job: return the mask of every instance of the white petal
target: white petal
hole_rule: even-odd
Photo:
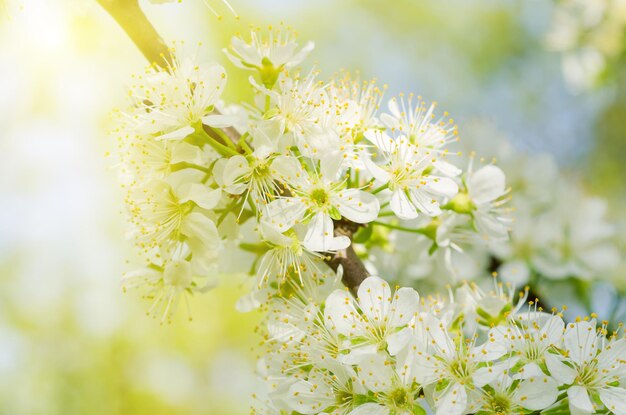
[[[181,226],[181,232],[189,237],[195,237],[202,241],[205,246],[211,250],[217,249],[221,244],[221,240],[214,222],[203,214],[198,212],[192,212],[183,219]]]
[[[403,328],[402,330],[393,333],[387,336],[387,349],[390,355],[394,356],[401,352],[403,348],[407,346],[412,338],[412,334],[410,328]]]
[[[299,52],[293,55],[286,64],[286,67],[292,67],[302,62],[314,48],[314,42],[308,41],[302,48]]]
[[[518,403],[518,404],[527,409],[538,411],[543,409],[553,404],[556,400],[559,392],[556,382],[551,378],[547,376],[537,376],[529,379],[520,383],[516,389],[514,397]]]
[[[358,364],[365,358],[369,356],[376,355],[378,352],[378,346],[375,344],[362,343],[357,345],[350,345],[350,349],[348,354],[341,354],[336,358],[341,364],[350,366]]]
[[[202,122],[207,125],[212,127],[219,128],[224,128],[233,126],[240,122],[242,118],[240,114],[231,114],[227,115],[221,114],[213,114],[202,117]]]
[[[212,189],[205,185],[197,183],[186,183],[177,188],[177,194],[179,198],[179,203],[184,203],[188,201],[192,201],[202,208],[207,209],[213,209],[218,203],[221,197],[221,189]]]
[[[626,389],[619,387],[606,386],[598,391],[601,400],[608,409],[617,415],[626,415]]]
[[[474,222],[479,233],[484,237],[494,241],[504,241],[508,239],[508,227],[494,216],[476,209],[474,213]]]
[[[350,220],[357,223],[367,223],[376,219],[380,209],[380,205],[378,199],[370,193],[356,189],[347,189],[338,193],[336,204],[341,215]]]
[[[557,315],[552,315],[548,320],[543,326],[540,331],[540,337],[548,340],[550,345],[559,346],[561,342],[565,325],[563,319]]]
[[[364,133],[365,138],[374,144],[378,149],[382,150],[387,153],[391,153],[396,146],[395,141],[388,135],[384,132],[379,130],[369,130]]]
[[[319,152],[315,157],[320,159],[320,174],[324,181],[334,182],[338,181],[343,173],[342,168],[344,161],[343,153],[338,150],[337,149],[335,144],[331,144],[324,148],[319,150]]]
[[[196,130],[190,126],[186,126],[181,128],[180,128],[171,132],[155,137],[155,139],[160,140],[181,140],[185,138],[191,134]]]
[[[281,232],[284,232],[292,227],[302,219],[307,209],[303,202],[296,198],[284,198],[272,201],[266,206],[268,218],[267,222]]]
[[[308,182],[308,177],[302,168],[302,166],[296,157],[280,156],[275,158],[271,166],[273,173],[277,175],[281,180],[287,183],[291,187],[302,190],[306,189],[310,186]]]
[[[395,213],[397,217],[401,219],[408,220],[414,219],[418,217],[418,213],[415,207],[409,200],[406,194],[401,190],[396,190],[392,195],[390,202],[390,206],[391,210]]]
[[[276,230],[276,228],[266,222],[267,221],[262,220],[260,222],[260,230],[262,235],[265,240],[275,245],[280,246],[288,246],[294,241],[289,237]]]
[[[508,370],[517,362],[518,358],[511,358],[499,363],[495,364],[491,366],[482,367],[476,370],[472,377],[472,380],[477,387],[481,387],[494,381],[497,379],[502,378],[504,373]]]
[[[420,352],[415,355],[414,359],[415,371],[414,371],[417,382],[423,385],[430,385],[440,380],[442,368],[440,366],[439,361],[436,357],[424,352]]]
[[[334,236],[334,225],[331,217],[327,214],[323,212],[318,212],[311,221],[308,226],[307,232],[302,242],[303,246],[312,251],[320,252],[335,251],[347,248],[350,244],[350,239],[346,236]]]
[[[368,389],[374,392],[381,392],[390,389],[395,375],[395,371],[385,355],[381,354],[369,354],[361,357],[360,361],[357,364],[360,370],[357,371],[358,376]]]
[[[370,276],[363,281],[359,287],[358,292],[358,298],[359,304],[363,312],[372,324],[381,324],[386,321],[391,303],[391,291],[388,283],[384,280],[375,276]]]
[[[454,177],[457,176],[462,173],[462,170],[450,163],[442,160],[436,160],[433,164],[434,167],[443,174],[450,177]]]
[[[505,191],[505,175],[501,169],[493,165],[487,165],[470,175],[468,182],[468,188],[470,196],[475,204],[480,205],[491,202],[503,195]]]
[[[437,216],[441,214],[441,210],[438,202],[430,197],[427,191],[421,189],[410,189],[410,197],[411,201],[416,208],[420,211],[424,213],[429,216]]]
[[[362,157],[365,167],[374,178],[382,183],[386,183],[390,181],[390,176],[388,172],[378,165],[367,156]]]
[[[568,324],[564,336],[564,347],[569,352],[569,356],[571,360],[580,365],[585,363],[596,357],[597,349],[597,335],[594,326],[586,321],[580,321],[580,322]]]
[[[591,413],[595,412],[594,408],[586,388],[576,385],[570,387],[567,392],[570,406],[576,409],[587,413]]]
[[[170,164],[175,164],[185,162],[201,165],[203,164],[202,152],[200,148],[185,142],[180,142],[172,145],[171,156]]]
[[[223,171],[222,178],[226,191],[233,194],[241,194],[246,187],[240,180],[241,176],[248,174],[250,171],[250,167],[246,158],[240,155],[236,155],[228,159]]]
[[[398,289],[394,295],[391,305],[391,314],[389,324],[392,327],[400,327],[409,323],[417,314],[420,304],[419,294],[413,288],[403,287]]]
[[[214,163],[212,172],[215,182],[220,186],[224,186],[223,178],[226,166],[228,162],[228,159],[224,158],[220,158]]]
[[[299,380],[289,387],[288,395],[285,399],[288,405],[297,412],[304,414],[315,414],[319,413],[329,406],[334,403],[334,394],[330,387],[321,381],[311,380],[307,381],[303,380]]]
[[[427,184],[427,188],[432,192],[438,195],[441,195],[450,198],[454,197],[458,192],[458,187],[457,183],[453,180],[449,178],[445,177],[432,177]]]
[[[476,360],[482,362],[486,362],[493,361],[498,359],[504,355],[509,351],[507,342],[503,339],[498,339],[495,341],[491,341],[491,337],[490,340],[481,345],[474,348],[473,352],[476,356]]]
[[[498,277],[503,281],[513,284],[516,286],[522,286],[527,283],[530,276],[530,270],[525,261],[521,260],[513,260],[515,261],[506,262],[500,266],[497,272]]]
[[[546,353],[544,357],[548,370],[553,377],[562,384],[571,384],[574,380],[577,374],[575,370],[562,362],[560,358],[555,355],[551,353]]]
[[[376,403],[365,403],[353,409],[348,415],[390,415],[390,410],[386,406],[380,405]]]
[[[442,356],[449,360],[455,357],[456,351],[456,347],[454,343],[450,338],[442,321],[435,317],[428,314],[424,314],[420,316],[423,321],[425,329],[430,337],[434,341],[431,344],[437,351]]]
[[[522,367],[519,371],[519,374],[513,377],[518,377],[522,379],[528,379],[543,375],[542,371],[538,364],[534,362],[530,362]]]
[[[326,326],[331,330],[349,337],[353,336],[358,330],[360,319],[359,315],[354,305],[352,296],[345,290],[336,290],[326,299],[324,314],[324,319]]]
[[[259,292],[255,291],[247,294],[238,299],[235,305],[235,309],[239,312],[246,313],[259,308],[262,303],[258,297]]]
[[[435,403],[437,410],[435,415],[460,415],[464,413],[467,405],[467,394],[464,386],[458,383],[453,383],[447,387],[440,398]]]

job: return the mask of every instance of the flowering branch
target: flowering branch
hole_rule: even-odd
[[[143,12],[137,0],[97,0],[111,15],[128,35],[142,53],[151,64],[164,69],[170,68],[175,58],[172,54],[172,50],[167,45]],[[343,269],[343,282],[354,294],[361,283],[369,274],[360,258],[356,254],[351,244],[347,248],[338,250],[325,258],[325,262],[336,272],[340,264]],[[227,146],[228,140],[236,145],[235,151],[239,153],[246,153],[240,145],[241,134],[233,127],[223,127],[219,129],[202,124],[202,130],[220,146]],[[335,230],[335,235],[347,237],[351,240],[353,235],[358,229],[360,225],[342,218]],[[214,110],[213,114],[220,115],[219,111]]]

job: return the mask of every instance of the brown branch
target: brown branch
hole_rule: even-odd
[[[358,289],[363,280],[370,275],[363,263],[354,250],[352,244],[347,248],[339,251],[326,257],[325,262],[336,272],[341,264],[343,270],[342,283],[356,296]],[[352,240],[354,235],[361,225],[343,219],[335,222],[335,228],[334,232],[335,236],[347,236]]]
[[[149,62],[166,70],[173,61],[171,51],[140,8],[137,0],[97,0],[111,15],[128,35]],[[336,272],[340,264],[343,269],[342,281],[355,295],[360,283],[370,275],[351,245],[345,249],[328,256],[325,262]],[[361,225],[345,220],[335,222],[335,235],[349,236],[350,240]],[[222,130],[236,145],[241,135],[236,129],[229,127]],[[223,140],[208,126],[202,126],[209,135],[223,144]]]

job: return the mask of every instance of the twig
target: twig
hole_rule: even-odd
[[[360,285],[369,275],[369,273],[363,263],[354,250],[352,243],[348,248],[338,251],[333,254],[326,257],[325,262],[336,272],[341,264],[343,271],[342,282],[355,296]],[[347,236],[352,240],[354,235],[361,225],[345,220],[335,221],[335,228],[334,232],[335,236]]]
[[[147,18],[141,9],[137,0],[97,0],[104,9],[116,20],[119,25],[128,35],[149,62],[165,68],[172,62],[172,56],[168,47]]]

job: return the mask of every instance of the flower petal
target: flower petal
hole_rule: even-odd
[[[380,209],[380,205],[378,199],[370,193],[356,189],[347,189],[342,191],[336,196],[337,200],[336,201],[338,209],[342,216],[356,223],[367,223],[376,219]]]
[[[268,218],[267,222],[280,231],[283,232],[291,228],[302,219],[307,209],[303,202],[296,198],[284,198],[272,201],[266,206]]]
[[[179,198],[179,203],[184,203],[188,201],[192,201],[202,208],[207,209],[212,209],[219,203],[221,196],[221,189],[212,189],[205,185],[198,183],[183,183],[177,190],[177,194]]]
[[[580,365],[585,363],[596,357],[598,339],[596,334],[595,327],[587,321],[581,321],[574,323],[568,324],[564,334],[564,347],[568,352],[571,360]]]
[[[478,205],[489,203],[502,196],[505,192],[505,175],[501,169],[493,165],[486,165],[477,171],[472,173],[468,180],[468,188],[470,196],[474,203]]]
[[[443,392],[439,398],[434,402],[437,409],[436,415],[459,415],[463,414],[467,406],[467,394],[464,386],[456,382],[447,387]]]
[[[391,303],[391,291],[388,283],[384,280],[375,276],[370,276],[363,281],[359,287],[358,292],[358,301],[363,313],[367,316],[368,320],[373,324],[381,324],[387,321],[389,310]]]
[[[541,410],[553,404],[556,400],[559,392],[558,390],[557,383],[551,378],[545,375],[531,378],[520,383],[516,389],[514,397],[520,406],[535,411]]]
[[[561,384],[571,384],[574,380],[577,374],[575,370],[561,361],[561,359],[555,355],[551,353],[546,353],[544,357],[548,370],[553,377]]]
[[[395,213],[398,218],[405,220],[409,220],[414,219],[418,217],[418,213],[414,205],[410,201],[404,191],[400,190],[397,190],[393,192],[390,202],[390,206],[391,210]]]
[[[398,289],[394,295],[391,305],[389,325],[394,328],[403,326],[409,323],[417,314],[420,304],[420,298],[418,293],[413,288],[403,287]]]
[[[346,415],[390,415],[390,409],[385,406],[375,403],[366,403],[361,405],[360,405],[355,408]]]
[[[619,387],[605,386],[598,391],[600,399],[608,409],[616,415],[626,415],[626,389]]]
[[[308,227],[307,232],[302,242],[303,246],[312,251],[320,252],[335,251],[347,248],[351,242],[347,236],[334,236],[334,225],[331,217],[327,214],[323,212],[318,212],[311,221]]]
[[[324,320],[326,327],[333,331],[344,335],[350,337],[358,333],[358,329],[360,321],[360,317],[354,305],[353,298],[347,291],[338,289],[330,294],[325,303],[324,316]]]
[[[181,140],[185,138],[191,134],[196,130],[190,126],[185,126],[165,134],[160,135],[155,137],[156,140]]]
[[[573,409],[585,412],[590,414],[595,412],[593,405],[588,394],[587,389],[581,386],[576,385],[570,387],[567,392],[569,401],[570,409]]]

